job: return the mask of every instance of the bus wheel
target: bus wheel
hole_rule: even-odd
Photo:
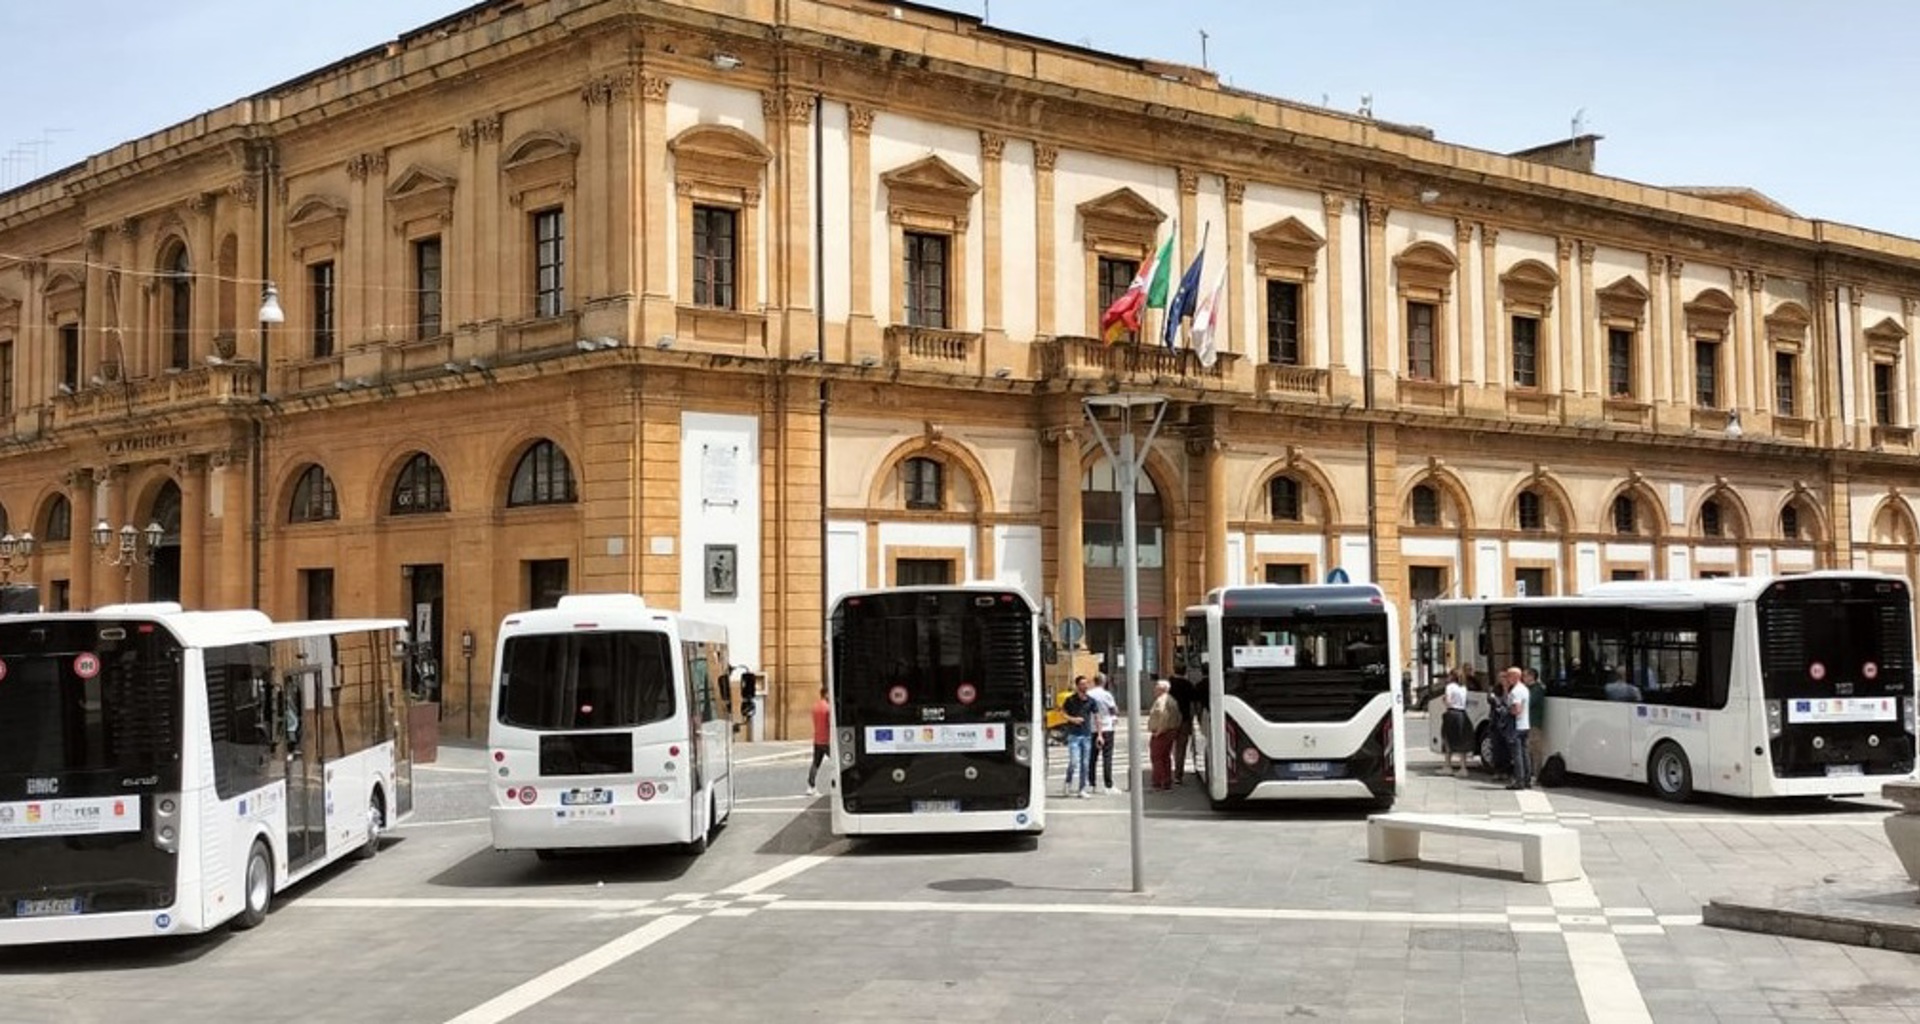
[[[248,856],[244,877],[243,907],[232,923],[236,930],[252,929],[262,923],[270,910],[273,896],[273,866],[269,846],[261,839],[253,844]]]
[[[1691,798],[1693,791],[1691,767],[1686,755],[1679,745],[1671,741],[1663,741],[1654,748],[1649,761],[1649,781],[1652,787],[1661,798],[1672,802],[1685,802]]]
[[[1497,755],[1496,737],[1490,725],[1484,722],[1480,725],[1476,738],[1476,749],[1478,757],[1483,767],[1489,771],[1497,771],[1496,759]]]
[[[708,825],[691,841],[683,845],[682,850],[690,856],[699,856],[707,850],[709,843],[709,837],[713,830],[714,804],[710,795]]]
[[[1538,774],[1538,781],[1542,787],[1557,787],[1563,785],[1566,781],[1567,773],[1564,760],[1560,755],[1552,755],[1546,759]]]
[[[379,847],[384,833],[386,822],[384,804],[380,791],[376,788],[371,794],[367,814],[367,834],[365,843],[355,853],[356,860],[372,860],[379,851]]]

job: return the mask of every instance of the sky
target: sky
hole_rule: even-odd
[[[1920,115],[1901,56],[1920,41],[1920,5],[1901,0],[1550,0],[1455,0],[1439,4],[1396,0],[936,0],[931,4],[983,17],[998,27],[1116,53],[1196,64],[1204,62],[1233,87],[1352,112],[1369,96],[1375,117],[1431,127],[1443,141],[1505,152],[1568,137],[1578,116],[1582,131],[1601,134],[1597,171],[1654,185],[1746,186],[1802,214],[1920,239],[1920,199],[1907,190],[1920,154]],[[173,0],[70,0],[60,3],[0,0],[0,39],[10,43],[0,82],[0,187],[8,187],[334,62],[468,6],[467,0]]]

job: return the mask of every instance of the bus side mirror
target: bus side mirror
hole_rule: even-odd
[[[1043,625],[1040,630],[1040,637],[1041,657],[1044,664],[1051,665],[1057,664],[1059,659],[1058,647],[1050,628]]]

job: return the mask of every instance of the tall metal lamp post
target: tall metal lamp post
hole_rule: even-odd
[[[1136,482],[1146,456],[1163,421],[1169,400],[1161,394],[1115,394],[1088,397],[1083,400],[1085,415],[1110,463],[1114,466],[1122,513],[1125,644],[1124,660],[1127,684],[1129,806],[1130,816],[1131,888],[1136,893],[1145,891],[1143,842],[1144,796],[1142,784],[1140,667],[1142,663],[1139,617]],[[1145,439],[1136,447],[1135,424],[1148,423]],[[1107,433],[1110,425],[1117,436],[1118,453]],[[1103,412],[1114,417],[1111,425],[1102,421]]]
[[[92,533],[92,540],[102,562],[109,566],[124,567],[124,597],[131,599],[131,579],[135,565],[152,565],[164,535],[163,527],[156,521],[150,522],[142,532],[128,522],[115,531],[104,518],[96,523]]]
[[[35,539],[29,531],[17,537],[9,532],[0,537],[0,585],[11,584],[13,576],[17,573],[24,572],[30,564],[35,547]]]

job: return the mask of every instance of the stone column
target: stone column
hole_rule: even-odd
[[[1366,223],[1362,227],[1368,234],[1370,321],[1369,357],[1376,402],[1397,403],[1395,384],[1399,368],[1389,361],[1387,304],[1389,300],[1389,261],[1386,251],[1386,226],[1391,210],[1384,202],[1368,203]]]
[[[1057,585],[1057,618],[1085,618],[1083,519],[1081,484],[1082,470],[1081,431],[1075,426],[1053,428],[1046,438],[1056,446],[1058,527],[1056,531]]]
[[[1057,275],[1056,271],[1055,184],[1054,172],[1058,157],[1058,148],[1042,143],[1035,143],[1035,157],[1036,261],[1039,272],[1036,284],[1036,332],[1039,337],[1050,338],[1058,335],[1056,292]]]
[[[1590,241],[1581,241],[1578,248],[1579,266],[1578,294],[1580,299],[1580,341],[1579,350],[1583,355],[1585,379],[1581,391],[1587,397],[1605,400],[1607,388],[1607,355],[1599,327],[1599,318],[1594,280],[1594,268],[1597,246]]]
[[[1579,392],[1585,381],[1575,354],[1577,348],[1574,315],[1575,310],[1572,260],[1575,244],[1573,239],[1562,237],[1557,240],[1556,250],[1557,256],[1556,272],[1560,281],[1555,298],[1558,314],[1554,340],[1558,376],[1557,389],[1563,396],[1563,402]]]
[[[1309,333],[1310,345],[1308,365],[1327,367],[1333,388],[1339,388],[1338,379],[1345,375],[1347,368],[1345,362],[1344,280],[1345,276],[1343,215],[1348,197],[1336,194],[1323,194],[1326,222],[1327,252],[1327,293],[1328,329],[1323,340],[1317,330]]]
[[[201,455],[191,455],[174,461],[172,468],[181,492],[180,550],[180,602],[187,610],[208,608],[205,585],[207,506],[207,458]]]
[[[1754,360],[1753,407],[1758,415],[1752,429],[1768,423],[1775,411],[1774,400],[1774,361],[1772,348],[1765,325],[1766,305],[1766,276],[1763,271],[1751,270],[1748,276],[1749,297],[1747,309],[1752,341],[1752,356]]]
[[[1227,443],[1217,432],[1213,437],[1194,442],[1201,460],[1204,481],[1205,537],[1203,546],[1205,571],[1199,596],[1214,588],[1228,586],[1229,576],[1227,539],[1229,502],[1226,483],[1226,457]],[[1215,411],[1215,416],[1224,418],[1226,411],[1222,408]]]
[[[815,321],[819,311],[813,309],[812,282],[812,167],[810,131],[814,112],[814,95],[797,89],[787,88],[762,93],[763,114],[768,118],[770,142],[774,151],[776,186],[770,208],[776,222],[772,234],[773,247],[770,262],[773,305],[780,310],[778,334],[781,355],[793,357],[816,348]]]
[[[1648,337],[1646,349],[1650,357],[1651,389],[1648,399],[1655,407],[1655,422],[1663,423],[1671,419],[1673,363],[1673,345],[1668,336],[1665,258],[1659,255],[1649,255],[1647,272],[1649,293],[1647,324]]]
[[[1226,239],[1224,272],[1226,276],[1226,309],[1220,312],[1227,324],[1226,336],[1220,345],[1220,351],[1248,354],[1250,363],[1259,361],[1251,358],[1254,347],[1247,340],[1258,336],[1259,329],[1247,330],[1241,325],[1244,318],[1244,252],[1245,248],[1244,207],[1246,184],[1244,179],[1226,178],[1224,184],[1226,207]],[[1315,340],[1309,344],[1320,344],[1317,339],[1318,332],[1310,325],[1303,325],[1306,336]],[[1302,298],[1308,310],[1313,308],[1310,297],[1303,293]],[[1311,361],[1308,365],[1323,366],[1323,361]],[[1311,287],[1311,279],[1306,286]]]
[[[1734,307],[1731,337],[1726,341],[1731,345],[1729,362],[1732,369],[1731,391],[1727,406],[1743,415],[1755,408],[1753,382],[1756,372],[1754,346],[1749,314],[1749,272],[1736,267],[1731,273],[1732,283],[1731,296]]]
[[[251,564],[250,529],[251,481],[248,461],[231,451],[214,452],[209,459],[210,474],[218,474],[221,487],[221,519],[219,535],[219,585],[215,590],[224,608],[246,608],[251,606]]]
[[[1471,272],[1473,264],[1472,242],[1474,235],[1474,225],[1466,219],[1455,219],[1455,257],[1459,270],[1459,283],[1455,293],[1457,332],[1455,347],[1459,354],[1460,382],[1465,389],[1475,389],[1485,385],[1485,355],[1474,331],[1474,302]]]
[[[1680,413],[1675,419],[1675,423],[1690,424],[1690,411],[1694,403],[1693,384],[1693,356],[1685,320],[1683,281],[1684,260],[1676,256],[1667,259],[1667,308],[1669,319],[1669,354],[1673,367],[1673,391],[1669,397]]]
[[[1506,380],[1499,342],[1498,303],[1497,244],[1500,230],[1483,222],[1480,226],[1481,240],[1480,264],[1482,329],[1481,343],[1485,366],[1484,386],[1496,394],[1503,394]],[[1495,400],[1498,408],[1504,413],[1504,401]],[[1465,291],[1464,270],[1462,285],[1456,291]]]
[[[127,468],[123,466],[110,466],[98,475],[105,481],[105,510],[100,515],[107,522],[110,532],[107,547],[108,557],[118,557],[119,529],[129,522],[126,495]],[[96,586],[95,606],[129,600],[128,575],[125,565],[104,567]]]
[[[661,75],[643,74],[640,83],[638,166],[631,185],[638,195],[639,229],[636,233],[641,254],[641,283],[640,340],[677,332],[677,318],[673,303],[674,269],[669,260],[668,248],[674,229],[671,208],[674,193],[671,180],[665,171],[667,100],[671,80]],[[771,281],[763,282],[760,301],[767,302]],[[778,267],[777,256],[771,249],[766,251]],[[749,209],[744,216],[760,216],[759,211]]]
[[[1003,161],[1006,136],[992,132],[982,132],[980,136],[982,164],[981,213],[983,248],[983,343],[981,354],[983,358],[998,359],[999,343],[1005,341],[1004,294],[1004,275],[1007,271],[1003,258]],[[983,373],[992,363],[977,368]],[[965,274],[965,268],[956,268],[958,273]]]
[[[96,517],[95,485],[93,471],[81,467],[67,473],[64,480],[71,507],[72,540],[69,545],[70,605],[75,611],[93,608],[93,584],[97,554],[92,545],[92,533]]]
[[[856,361],[858,355],[879,354],[880,336],[873,308],[873,277],[872,234],[875,214],[871,140],[875,109],[852,104],[848,109],[849,123],[848,185],[849,193],[849,317],[850,361]]]

